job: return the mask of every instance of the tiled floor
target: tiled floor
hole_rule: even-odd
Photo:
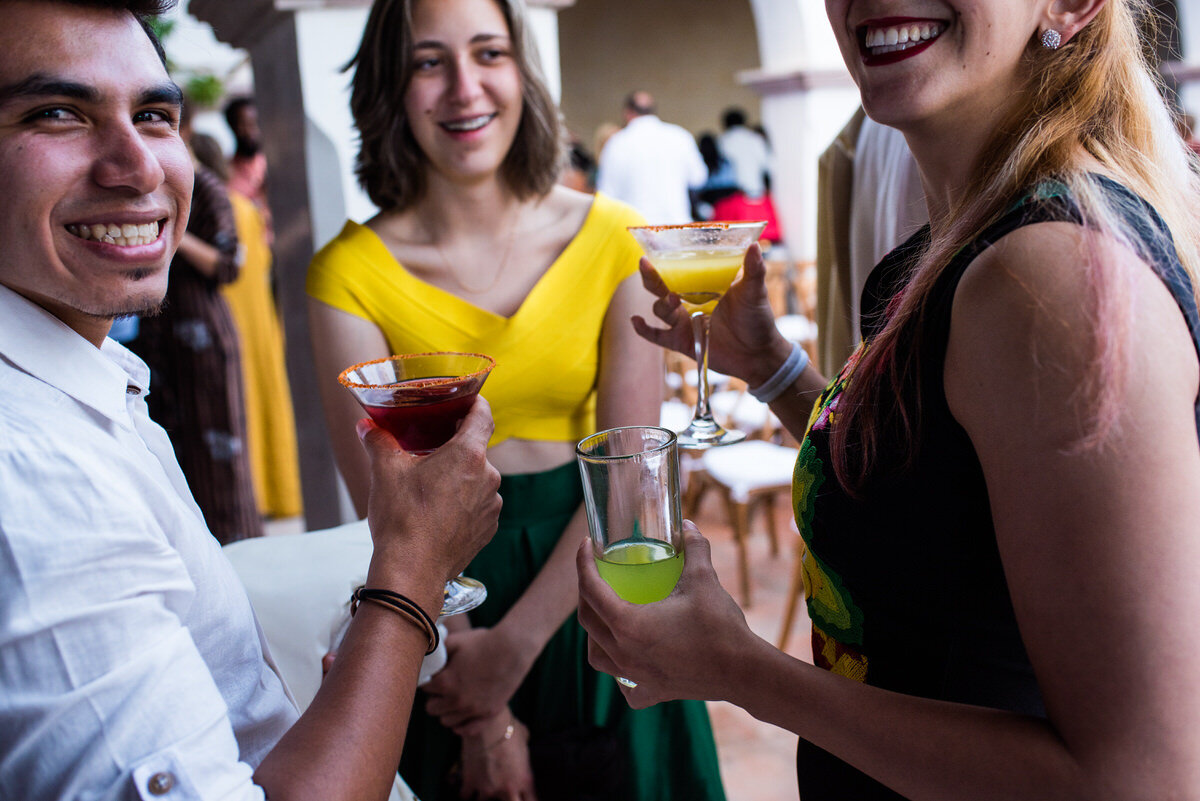
[[[727,801],[774,801],[797,798],[794,762],[796,736],[759,721],[740,709],[729,704],[716,702],[709,705],[727,797]],[[748,542],[753,604],[745,613],[749,624],[756,633],[773,643],[778,641],[794,556],[795,532],[791,525],[788,503],[776,503],[777,527],[781,539],[779,556],[771,557],[764,518],[757,516],[751,520],[751,535]],[[714,493],[709,493],[694,521],[712,543],[713,563],[722,582],[736,598],[737,558],[730,525],[723,504]],[[791,655],[804,660],[811,660],[804,605],[801,601],[788,648]],[[300,520],[270,522],[267,533],[298,533],[304,529]]]

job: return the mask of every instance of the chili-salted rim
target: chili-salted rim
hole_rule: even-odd
[[[704,229],[727,230],[767,225],[769,221],[763,220],[754,221],[696,222],[680,224],[647,225],[637,226],[627,226],[627,230],[631,231],[640,230],[655,232],[684,229]]]
[[[677,445],[678,433],[662,426],[646,425],[634,425],[611,428],[594,433],[585,437],[576,444],[576,457],[590,463],[597,464],[638,460],[670,449],[672,445]],[[585,450],[585,445],[604,438],[606,442],[615,434],[633,430],[642,431],[653,431],[665,433],[667,438],[651,447],[638,451],[613,455],[602,455],[589,452]]]
[[[410,354],[397,354],[367,361],[345,368],[338,376],[339,383],[346,388],[361,389],[384,389],[396,387],[400,385],[423,388],[460,382],[489,373],[496,365],[495,359],[485,354],[470,352],[425,352]],[[486,360],[487,364],[482,369],[459,376],[446,376],[423,378],[404,379],[395,382],[378,384],[357,382],[348,378],[349,373],[364,367],[398,359],[402,360],[429,356],[475,357]]]

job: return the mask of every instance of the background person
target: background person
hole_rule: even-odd
[[[586,666],[585,635],[575,619],[574,545],[588,537],[574,443],[596,430],[657,420],[662,391],[661,352],[638,339],[625,321],[649,303],[633,275],[639,249],[624,228],[642,220],[634,211],[602,194],[593,198],[558,185],[563,138],[557,110],[547,92],[521,3],[495,0],[381,0],[373,5],[353,68],[351,108],[362,140],[358,161],[359,181],[382,212],[362,226],[352,221],[314,258],[308,281],[315,358],[334,452],[360,515],[367,508],[367,466],[354,442],[353,425],[363,411],[335,379],[345,366],[394,353],[454,350],[488,353],[498,362],[482,391],[495,409],[496,427],[488,455],[503,474],[501,531],[466,571],[488,587],[488,600],[469,615],[447,618],[449,665],[426,686],[429,700],[412,722],[400,773],[424,801],[465,796],[554,799],[719,799],[723,797],[706,709],[693,702],[631,712],[610,679]]]
[[[270,657],[243,588],[192,499],[165,432],[146,414],[147,367],[106,335],[115,316],[151,310],[164,300],[171,257],[183,236],[194,181],[189,155],[177,132],[183,94],[171,80],[145,17],[169,9],[169,2],[0,1],[0,440],[0,798],[40,799],[350,799],[384,798],[394,779],[408,713],[428,637],[413,621],[375,603],[365,603],[351,622],[342,654],[304,715],[298,715]],[[492,534],[499,506],[498,475],[484,457],[491,424],[486,402],[480,402],[452,442],[428,459],[414,459],[368,422],[361,429],[373,468],[369,585],[405,593],[425,611],[440,608],[443,581],[461,568]],[[112,225],[149,227],[118,243],[85,237],[83,228]]]
[[[1180,133],[1185,143],[1192,152],[1198,157],[1200,157],[1200,139],[1198,139],[1196,134],[1195,117],[1189,114],[1183,114],[1179,119],[1179,127]]]
[[[868,115],[903,132],[921,172],[931,223],[886,257],[867,281],[862,312],[864,343],[830,385],[794,357],[769,322],[757,247],[746,257],[745,278],[726,295],[713,317],[713,368],[780,391],[771,408],[803,442],[795,471],[794,504],[801,534],[815,666],[791,659],[754,635],[711,571],[706,540],[689,530],[685,572],[672,597],[644,608],[623,604],[599,578],[588,550],[580,548],[581,609],[595,666],[639,683],[625,694],[635,708],[667,698],[724,699],[800,735],[796,774],[803,799],[1148,799],[1200,796],[1200,688],[1194,680],[1200,634],[1190,623],[1200,612],[1200,327],[1195,286],[1200,260],[1199,186],[1147,64],[1136,24],[1150,9],[1134,0],[950,0],[943,15],[898,24],[869,2],[826,0],[827,13]],[[666,331],[635,321],[642,335],[683,350],[688,331],[683,310],[646,264],[645,275]]]
[[[703,185],[709,173],[690,133],[680,126],[664,122],[656,114],[656,101],[648,91],[638,90],[627,95],[623,108],[626,125],[610,137],[599,152],[597,187],[599,191],[633,206],[651,224],[673,224],[691,222],[690,191]]]
[[[220,288],[236,280],[241,267],[237,230],[228,194],[220,177],[198,163],[192,163],[195,175],[190,217],[172,265],[166,298],[159,312],[141,319],[137,339],[129,345],[150,367],[154,390],[147,398],[152,418],[167,430],[184,474],[214,536],[223,544],[264,534],[255,494],[246,437],[246,410],[242,379],[241,347],[236,326]],[[191,138],[186,121],[180,127],[185,143]]]
[[[236,279],[220,288],[229,309],[239,338],[246,419],[246,441],[255,496],[260,514],[267,518],[292,518],[303,513],[294,412],[286,367],[284,334],[273,295],[271,238],[266,219],[256,203],[227,185],[239,246],[239,272]],[[223,180],[228,181],[228,165],[217,141],[206,134],[192,133],[189,144],[196,159]]]
[[[822,370],[835,370],[853,353],[859,342],[861,293],[873,268],[889,252],[929,221],[919,171],[901,132],[870,120],[860,108],[821,156],[818,168],[818,239],[816,258],[818,299],[817,308],[819,351]]]
[[[706,166],[707,174],[705,182],[693,191],[693,216],[698,220],[713,220],[712,204],[738,191],[736,176],[730,163],[720,152],[715,134],[705,131],[697,139],[697,146]]]
[[[760,133],[746,126],[747,117],[745,111],[739,108],[729,108],[722,116],[723,131],[718,138],[718,148],[733,167],[738,187],[750,199],[758,199],[766,193],[770,172],[770,151],[766,140]]]
[[[258,205],[270,226],[271,220],[266,192],[267,182],[267,167],[266,156],[262,149],[262,133],[258,122],[257,107],[251,97],[238,97],[229,101],[224,108],[225,120],[235,139],[235,149],[229,160],[229,188],[252,200]]]

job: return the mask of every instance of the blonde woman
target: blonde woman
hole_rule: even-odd
[[[363,225],[352,223],[314,259],[309,278],[314,346],[334,450],[359,513],[365,512],[369,477],[353,428],[364,413],[335,381],[341,368],[393,353],[453,350],[487,352],[498,362],[483,391],[497,422],[487,455],[503,475],[500,531],[466,572],[487,584],[490,598],[469,617],[450,618],[449,666],[426,686],[427,704],[415,711],[400,772],[424,801],[456,797],[505,798],[722,799],[715,752],[704,706],[693,702],[629,711],[611,679],[586,666],[586,637],[573,616],[578,595],[572,560],[576,544],[587,537],[573,444],[596,429],[656,421],[661,399],[661,353],[636,337],[627,319],[649,303],[635,276],[638,250],[624,228],[641,220],[629,207],[555,184],[564,155],[558,114],[542,80],[520,0],[379,0],[372,8],[354,65],[352,109],[362,139],[357,174],[381,212]]]
[[[803,440],[793,485],[796,517],[807,547],[804,562],[815,666],[791,659],[752,634],[713,576],[703,536],[689,532],[686,571],[674,595],[658,605],[635,609],[613,597],[581,550],[581,618],[591,637],[593,665],[639,683],[625,694],[634,708],[673,698],[725,699],[799,735],[797,774],[802,799],[1155,799],[1200,797],[1200,628],[1200,417],[1197,180],[1144,60],[1138,25],[1151,11],[1143,0],[948,0],[918,4],[826,0],[827,13],[869,116],[903,132],[920,168],[932,223],[879,263],[864,292],[863,345],[831,383],[791,354],[764,319],[761,256],[748,255],[745,280],[727,295],[714,317],[713,366],[744,377]],[[677,300],[644,268],[666,330],[636,324],[651,341],[680,346],[685,332]]]

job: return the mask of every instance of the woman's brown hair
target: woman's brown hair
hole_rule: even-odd
[[[910,445],[903,457],[887,453],[887,459],[912,463],[922,400],[916,375],[942,365],[921,365],[926,305],[935,282],[957,253],[1026,192],[1049,178],[1065,183],[1089,231],[1106,233],[1142,253],[1135,234],[1089,175],[1071,166],[1080,146],[1119,181],[1153,205],[1171,228],[1178,254],[1196,292],[1200,260],[1200,179],[1180,138],[1150,66],[1140,32],[1155,33],[1149,0],[1109,0],[1095,18],[1059,50],[1048,50],[1031,41],[1025,56],[1029,77],[1024,103],[1013,110],[984,149],[956,208],[935,233],[929,249],[914,268],[904,293],[894,301],[885,325],[863,353],[839,403],[839,420],[833,431],[834,468],[841,484],[854,493],[881,459],[881,434]],[[1120,277],[1099,258],[1088,258],[1090,309],[1095,321],[1088,381],[1076,392],[1086,432],[1072,448],[1088,448],[1100,444],[1118,420],[1117,392],[1126,356],[1121,346],[1131,311]]]
[[[360,47],[346,69],[354,68],[350,107],[361,139],[355,174],[371,200],[384,211],[404,210],[420,200],[425,191],[425,171],[430,164],[413,136],[404,111],[404,98],[413,70],[412,9],[417,0],[376,0],[369,13]],[[523,0],[495,0],[505,18],[522,84],[523,112],[515,139],[499,171],[506,186],[520,198],[546,195],[555,184],[563,159],[564,137],[558,110],[546,86]]]

